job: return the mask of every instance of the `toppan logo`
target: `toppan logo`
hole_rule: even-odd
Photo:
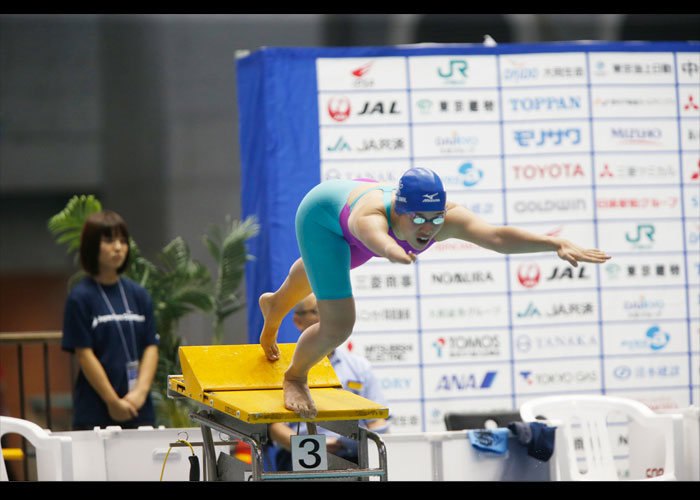
[[[463,391],[488,389],[492,387],[495,378],[498,372],[496,371],[488,371],[481,380],[474,374],[445,375],[441,376],[436,387],[436,391]]]
[[[565,97],[559,96],[555,97],[551,96],[550,97],[522,98],[512,98],[509,100],[513,111],[523,111],[556,110],[581,109],[581,96],[571,96]]]

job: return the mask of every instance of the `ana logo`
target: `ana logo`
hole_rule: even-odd
[[[540,270],[538,265],[534,263],[530,263],[526,264],[522,264],[518,267],[517,274],[518,279],[521,285],[527,288],[531,288],[535,286],[539,283],[540,277]]]
[[[349,99],[343,96],[337,97],[333,96],[328,102],[328,112],[330,117],[334,120],[340,122],[345,121],[348,117],[349,119],[351,107]]]
[[[492,386],[498,371],[489,371],[484,376],[479,383],[478,378],[473,374],[466,375],[464,374],[447,376],[449,375],[443,375],[438,381],[436,389],[438,391],[442,390],[445,391],[461,391],[473,389],[488,389]]]
[[[441,200],[436,198],[434,198],[440,194],[437,191],[436,193],[430,194],[423,194],[423,200],[421,200],[425,203],[437,203],[441,202]]]
[[[483,171],[474,167],[471,162],[462,164],[459,168],[459,172],[462,176],[462,183],[464,186],[471,187],[479,183],[483,177]]]

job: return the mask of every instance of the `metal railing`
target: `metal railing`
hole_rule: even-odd
[[[62,338],[62,331],[40,331],[38,332],[10,332],[0,333],[0,345],[3,346],[7,344],[16,344],[17,349],[20,418],[26,420],[25,405],[24,371],[23,354],[23,346],[29,344],[41,344],[43,348],[44,390],[44,399],[46,411],[46,428],[51,429],[52,425],[51,410],[51,394],[49,376],[49,358],[48,354],[49,344],[60,343]],[[22,438],[22,453],[23,459],[24,477],[28,478],[28,469],[26,443]]]

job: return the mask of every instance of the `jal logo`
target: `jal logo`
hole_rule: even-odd
[[[343,96],[334,96],[329,99],[327,107],[328,112],[330,117],[334,120],[339,122],[343,122],[349,118],[351,110],[351,104],[349,99]]]
[[[586,266],[581,265],[577,270],[572,267],[561,268],[557,267],[554,268],[552,273],[547,279],[547,281],[550,281],[566,279],[581,279],[586,280],[590,278],[590,276],[586,274]]]
[[[458,83],[467,79],[467,71],[468,65],[466,60],[462,59],[451,59],[448,63],[446,68],[442,67],[438,68],[437,73],[446,83]]]
[[[386,104],[383,102],[379,102],[373,103],[368,101],[364,105],[361,110],[358,114],[360,116],[365,115],[369,115],[378,114],[382,115],[386,114],[391,115],[396,115],[401,113],[398,109],[398,105],[396,101],[392,101]]]
[[[498,371],[489,371],[482,378],[474,374],[466,374],[444,375],[439,378],[436,388],[436,391],[456,392],[474,390],[483,390],[491,388],[496,377]]]
[[[650,224],[638,224],[635,231],[625,233],[625,239],[630,243],[632,243],[635,248],[642,249],[650,249],[654,242],[655,226]]]
[[[461,180],[463,185],[467,187],[472,187],[478,184],[482,180],[483,176],[483,172],[481,169],[474,167],[472,163],[468,162],[463,164],[459,167],[459,172]]]
[[[538,284],[540,280],[540,269],[538,265],[534,263],[528,263],[526,264],[522,264],[518,267],[517,272],[517,277],[521,285],[527,288],[532,288]]]

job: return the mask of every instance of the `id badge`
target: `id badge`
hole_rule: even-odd
[[[139,361],[129,361],[126,365],[128,384],[128,390],[131,391],[135,389],[138,378],[139,368]]]

